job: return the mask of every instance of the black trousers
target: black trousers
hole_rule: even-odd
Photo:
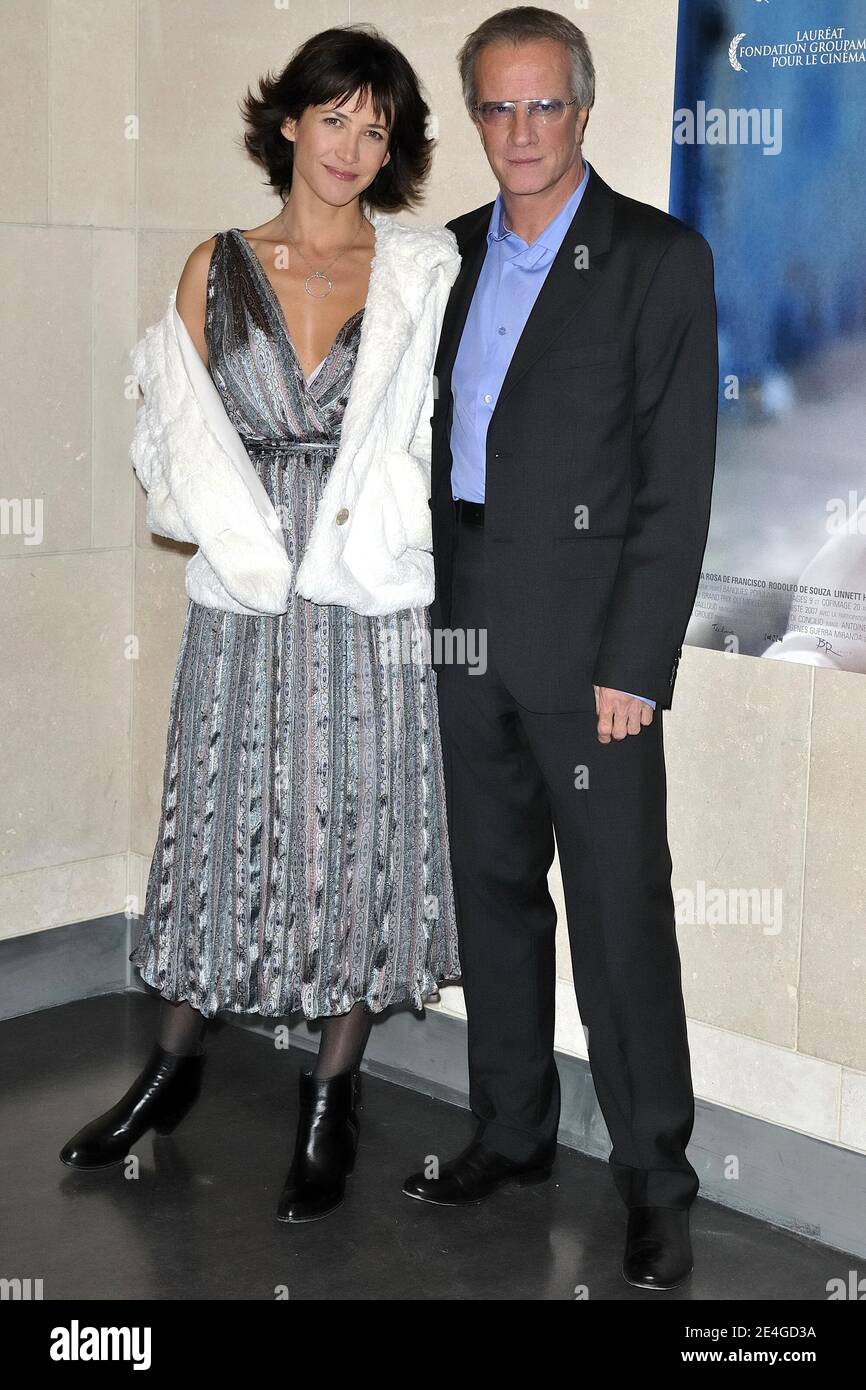
[[[575,987],[597,1098],[612,1141],[610,1164],[617,1189],[626,1205],[690,1206],[700,1182],[685,1153],[694,1122],[694,1102],[674,913],[666,819],[666,784],[661,710],[639,733],[603,746],[597,740],[595,712],[537,713],[518,705],[496,672],[496,653],[488,647],[484,674],[463,663],[438,666],[437,686],[468,1033],[470,1104],[486,1144],[519,1161],[541,1155],[555,1146],[560,1112],[559,1078],[554,1059],[556,910],[546,883],[556,840],[562,874]],[[460,523],[454,559],[451,629],[486,628],[482,528]]]

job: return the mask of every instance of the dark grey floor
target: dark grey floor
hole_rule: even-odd
[[[101,997],[0,1023],[2,1277],[42,1279],[44,1298],[273,1300],[279,1286],[293,1299],[573,1299],[579,1286],[594,1300],[826,1300],[827,1279],[845,1277],[853,1258],[700,1199],[691,1210],[696,1270],[685,1287],[666,1293],[632,1289],[619,1274],[626,1216],[605,1164],[561,1146],[553,1178],[541,1187],[501,1190],[476,1208],[437,1208],[402,1195],[403,1178],[433,1152],[447,1159],[464,1146],[476,1126],[469,1112],[365,1074],[361,1146],[343,1207],[323,1220],[302,1225],[278,1224],[273,1213],[291,1156],[296,1112],[296,1077],[311,1055],[297,1048],[275,1052],[269,1040],[225,1023],[211,1026],[202,1096],[173,1136],[139,1140],[140,1174],[76,1172],[59,1163],[58,1150],[77,1128],[118,1099],[143,1064],[151,1045],[158,1001],[137,992]]]

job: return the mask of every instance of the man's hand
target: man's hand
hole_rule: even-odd
[[[598,719],[598,740],[604,744],[609,743],[612,739],[620,740],[631,734],[638,734],[642,725],[648,725],[653,721],[654,711],[646,702],[619,690],[593,685]]]

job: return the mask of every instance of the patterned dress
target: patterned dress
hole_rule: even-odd
[[[441,981],[460,977],[436,697],[436,672],[425,660],[428,611],[423,607],[370,618],[345,607],[316,605],[292,591],[285,615],[246,615],[189,603],[171,694],[159,831],[148,879],[141,936],[129,958],[165,999],[187,1000],[208,1018],[220,1010],[280,1016],[300,1009],[309,1018],[340,1014],[361,999],[372,1013],[404,1001],[419,1010]],[[344,323],[321,365],[305,379],[276,294],[252,246],[236,227],[217,234],[209,271],[205,330],[212,379],[279,516],[293,569],[297,570],[338,445],[364,314],[362,308]]]

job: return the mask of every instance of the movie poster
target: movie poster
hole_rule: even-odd
[[[719,321],[720,379],[718,450],[711,522],[701,582],[685,640],[695,645],[866,673],[866,0],[680,0],[669,211],[703,232],[713,248]]]

